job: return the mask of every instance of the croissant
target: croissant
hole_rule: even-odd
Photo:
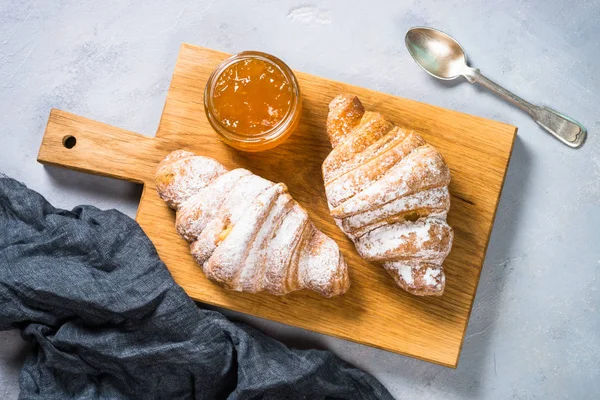
[[[271,182],[240,168],[229,171],[216,160],[178,149],[168,155],[158,166],[156,176],[156,187],[159,195],[172,208],[176,210],[176,227],[179,234],[190,243],[191,253],[203,270],[208,279],[233,290],[253,293],[263,291],[277,295],[282,295],[305,288],[315,291],[326,297],[342,294],[348,289],[350,284],[346,264],[336,243],[330,238],[315,228],[304,209],[290,196],[284,184]]]
[[[400,287],[415,295],[442,295],[445,285],[445,276],[442,264],[451,249],[453,238],[453,229],[445,222],[450,205],[448,186],[450,181],[449,169],[440,153],[415,133],[395,126],[378,113],[366,111],[357,96],[339,95],[330,102],[327,123],[327,131],[333,149],[322,165],[325,188],[331,214],[340,228],[352,239],[361,257],[371,261],[381,262]]]

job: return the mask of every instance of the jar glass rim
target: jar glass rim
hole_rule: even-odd
[[[230,140],[236,141],[240,141],[248,143],[269,141],[277,138],[285,132],[287,126],[295,119],[300,99],[300,90],[298,82],[292,70],[280,59],[272,55],[263,52],[255,51],[245,51],[233,55],[222,62],[211,74],[207,82],[204,92],[204,100],[205,112],[208,114],[210,122],[219,126],[219,132]],[[292,90],[292,101],[284,117],[274,126],[268,130],[252,136],[241,135],[233,131],[228,127],[224,125],[214,113],[213,93],[219,76],[230,66],[245,59],[259,59],[264,61],[277,68],[284,76],[289,83]]]

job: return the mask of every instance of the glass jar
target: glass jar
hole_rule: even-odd
[[[302,106],[301,94],[297,79],[291,69],[281,60],[271,55],[255,51],[245,51],[228,58],[215,69],[209,78],[204,93],[204,106],[208,120],[221,139],[230,146],[243,151],[256,152],[271,149],[285,141],[292,133],[298,124],[301,116]]]

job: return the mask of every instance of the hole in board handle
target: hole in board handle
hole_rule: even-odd
[[[73,136],[69,135],[64,137],[62,142],[64,147],[68,149],[72,149],[76,144],[76,138]]]

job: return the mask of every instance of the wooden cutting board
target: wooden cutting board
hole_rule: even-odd
[[[303,96],[303,114],[299,127],[289,140],[278,148],[262,153],[242,153],[221,143],[206,119],[203,106],[203,91],[210,73],[228,54],[204,48],[183,44],[180,52],[156,137],[151,138],[58,110],[52,109],[37,161],[82,171],[142,183],[144,187],[136,219],[151,239],[176,281],[195,300],[456,368],[516,132],[513,126],[306,74],[297,72]],[[328,212],[320,169],[322,162],[331,150],[324,127],[329,104],[334,95],[345,92],[358,95],[367,109],[379,111],[397,125],[417,131],[443,154],[451,170],[452,207],[447,220],[455,232],[453,249],[445,263],[447,278],[445,294],[441,297],[414,297],[399,289],[381,266],[366,262],[359,258],[352,244],[337,227]],[[349,266],[352,288],[344,295],[329,300],[311,292],[303,291],[280,297],[264,294],[253,295],[227,291],[208,281],[190,255],[187,243],[177,235],[174,224],[175,215],[156,194],[153,179],[156,165],[171,151],[180,148],[215,158],[229,168],[243,167],[272,181],[285,183],[296,200],[306,208],[318,228],[337,241]]]

